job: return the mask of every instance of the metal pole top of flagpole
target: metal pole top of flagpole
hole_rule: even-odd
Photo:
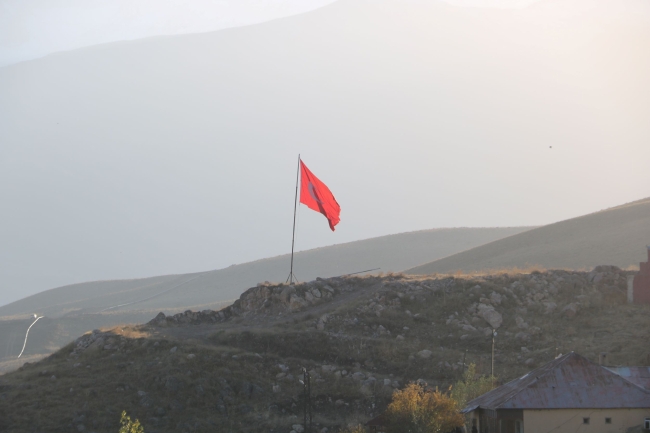
[[[295,238],[296,216],[298,201],[298,186],[300,170],[300,153],[298,156],[298,163],[296,177],[296,182],[294,204],[293,226],[292,237],[291,258],[290,273],[287,279],[288,283],[293,285],[293,280],[295,276],[293,273],[294,249],[295,243]]]

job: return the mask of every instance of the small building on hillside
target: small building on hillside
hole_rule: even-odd
[[[370,433],[385,433],[387,424],[384,415],[380,413],[380,415],[372,419],[365,424],[368,428],[369,426]]]
[[[628,294],[628,300],[635,303],[650,303],[650,246],[648,246],[648,262],[640,262],[640,271],[634,276],[632,286],[632,300]]]
[[[481,433],[547,433],[582,432],[607,433],[622,432],[632,427],[650,428],[650,390],[627,379],[623,375],[592,362],[577,354],[571,352],[540,367],[469,402],[462,411],[471,417],[470,431]]]

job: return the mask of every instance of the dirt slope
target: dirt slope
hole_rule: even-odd
[[[647,364],[648,306],[627,305],[624,294],[628,272],[607,265],[591,272],[557,271],[527,274],[437,278],[394,275],[324,279],[294,286],[262,285],[245,292],[235,304],[220,311],[187,312],[172,316],[159,315],[148,324],[88,333],[46,359],[0,377],[0,430],[13,432],[116,431],[120,412],[125,409],[143,422],[146,432],[286,432],[301,423],[303,406],[301,376],[303,366],[311,373],[315,427],[333,432],[346,424],[366,421],[383,410],[393,390],[412,380],[423,379],[432,385],[447,386],[460,378],[464,363],[476,363],[481,373],[489,372],[491,326],[498,327],[495,365],[500,381],[508,380],[554,358],[558,354],[573,350],[595,360],[600,352],[609,352],[608,361],[616,365]]]
[[[647,260],[646,246],[650,244],[650,198],[576,218],[541,227],[487,244],[444,258],[409,269],[405,273],[414,274],[448,273],[460,270],[466,272],[519,267],[539,266],[549,268],[588,269],[603,263],[611,263],[621,267],[638,266],[639,262]]]

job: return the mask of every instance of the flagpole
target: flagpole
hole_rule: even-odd
[[[287,280],[289,284],[293,284],[294,275],[293,272],[294,250],[295,240],[296,215],[297,209],[298,187],[300,168],[300,153],[298,156],[298,164],[296,178],[296,183],[294,205],[293,228],[292,238],[291,261],[290,270],[290,274]]]

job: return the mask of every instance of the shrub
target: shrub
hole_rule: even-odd
[[[463,379],[457,382],[452,389],[450,395],[456,402],[459,408],[461,409],[471,400],[482,395],[491,390],[494,389],[495,378],[487,376],[483,376],[477,377],[476,370],[476,365],[472,363],[464,374]]]
[[[126,411],[122,411],[121,418],[120,420],[121,426],[118,433],[144,433],[144,429],[141,425],[138,419],[132,421],[130,417],[126,413]]]
[[[388,433],[447,433],[464,425],[464,420],[458,409],[457,402],[448,395],[440,392],[439,390],[429,391],[422,384],[410,383],[405,389],[395,391],[392,400],[386,412],[387,428]]]
[[[360,425],[355,425],[357,426],[349,426],[346,428],[340,431],[340,433],[366,433],[366,431],[364,427]]]
[[[460,409],[464,408],[468,402],[482,395],[495,388],[496,378],[489,376],[478,376],[476,373],[476,365],[472,363],[464,374],[463,379],[457,382],[452,389],[450,395],[456,402]],[[466,415],[465,420],[467,427],[470,422],[469,415]]]

